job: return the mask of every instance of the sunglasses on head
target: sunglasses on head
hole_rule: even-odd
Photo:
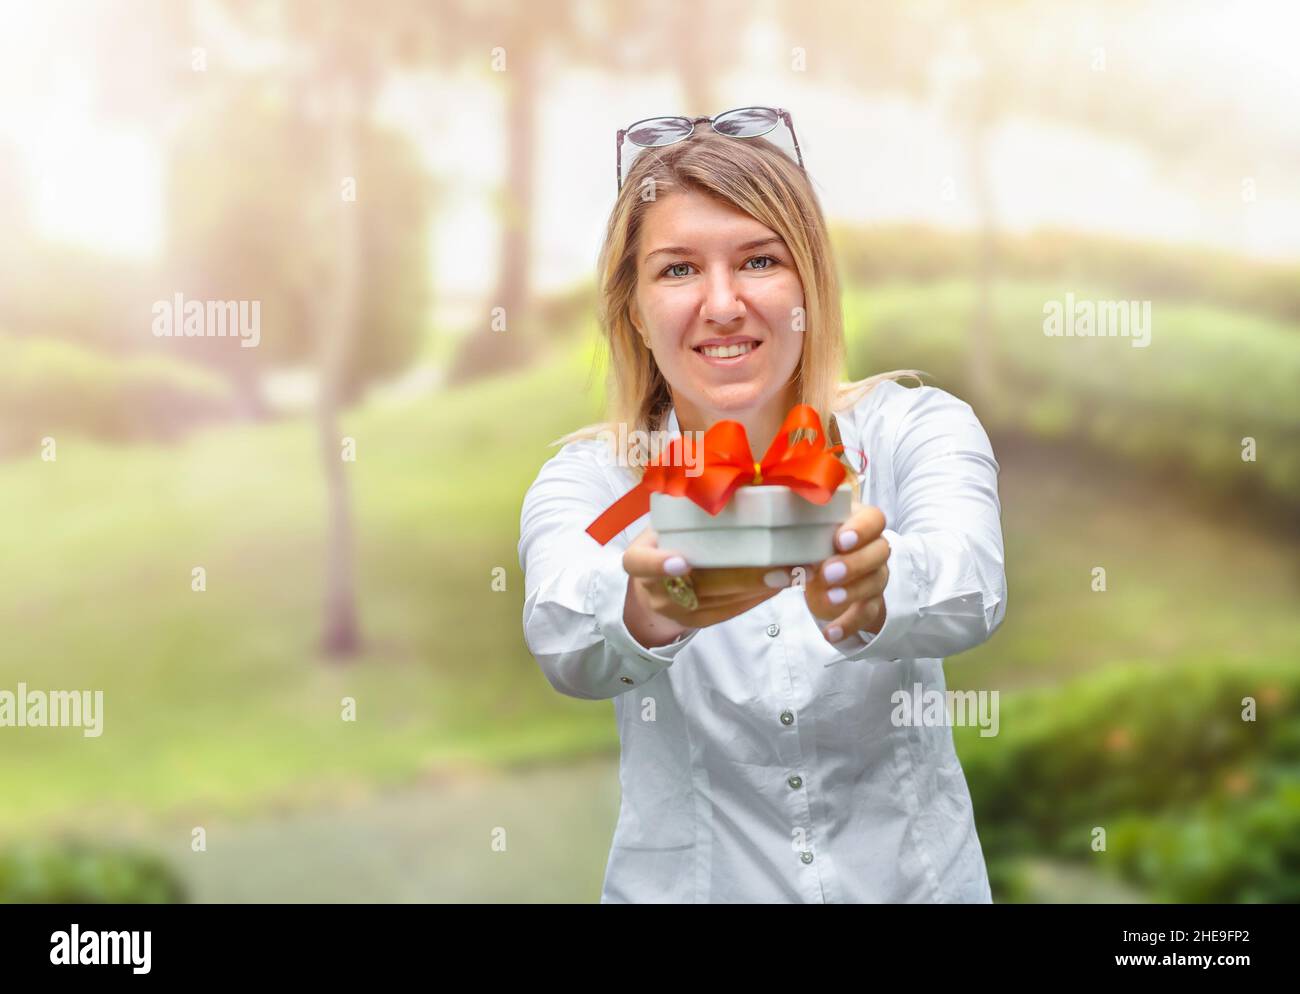
[[[698,117],[694,118],[675,116],[647,118],[636,122],[617,132],[617,170],[618,188],[620,192],[625,178],[622,151],[625,140],[641,148],[657,148],[671,145],[689,138],[693,134],[697,124],[708,122],[716,133],[735,139],[748,139],[764,137],[784,122],[794,144],[795,158],[800,168],[805,169],[790,113],[784,109],[767,107],[744,107],[726,111],[712,117]]]

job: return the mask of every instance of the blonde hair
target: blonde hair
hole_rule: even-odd
[[[702,127],[687,140],[661,148],[644,150],[631,167],[610,216],[598,264],[600,283],[598,316],[608,354],[606,421],[583,427],[551,443],[553,447],[589,437],[619,438],[618,425],[627,425],[623,438],[634,438],[631,432],[659,430],[672,403],[669,386],[629,316],[637,285],[638,240],[645,214],[654,201],[640,195],[647,188],[657,197],[678,189],[698,191],[742,211],[779,235],[791,253],[804,290],[805,325],[803,349],[795,375],[800,401],[816,409],[832,445],[840,441],[832,413],[852,408],[882,381],[911,377],[920,382],[920,370],[893,370],[853,382],[841,382],[845,353],[840,287],[826,223],[809,179],[785,153],[765,139],[735,140]],[[640,479],[644,469],[629,451],[611,455]],[[856,489],[856,460],[850,452],[839,454]]]

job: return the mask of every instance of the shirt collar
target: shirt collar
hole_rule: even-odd
[[[664,423],[664,429],[670,436],[680,434],[680,429],[674,405],[670,407]],[[835,444],[832,440],[835,436],[840,434],[839,419],[831,414],[831,420],[835,423],[827,425],[827,432],[831,434],[826,443],[828,447]],[[844,441],[841,434],[840,443]]]

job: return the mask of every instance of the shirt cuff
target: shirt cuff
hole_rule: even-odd
[[[623,550],[612,545],[601,549],[597,566],[593,570],[588,595],[588,608],[594,615],[597,629],[609,645],[624,661],[620,678],[629,688],[643,684],[670,666],[681,651],[692,641],[700,629],[688,629],[672,642],[663,646],[648,648],[638,642],[626,626],[623,615],[630,578],[622,566]]]
[[[919,618],[919,609],[924,593],[921,588],[922,578],[927,575],[915,558],[917,554],[924,554],[918,544],[890,529],[884,529],[882,533],[891,547],[888,562],[889,575],[884,593],[886,616],[885,624],[878,633],[859,631],[832,645],[841,655],[826,664],[830,665],[846,660],[874,659],[878,660],[904,658],[907,654],[905,640]],[[820,622],[823,629],[830,623]]]

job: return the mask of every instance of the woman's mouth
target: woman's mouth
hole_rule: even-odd
[[[742,364],[746,359],[761,347],[761,342],[751,340],[746,342],[728,346],[701,346],[693,349],[703,360],[711,365],[728,367]]]

